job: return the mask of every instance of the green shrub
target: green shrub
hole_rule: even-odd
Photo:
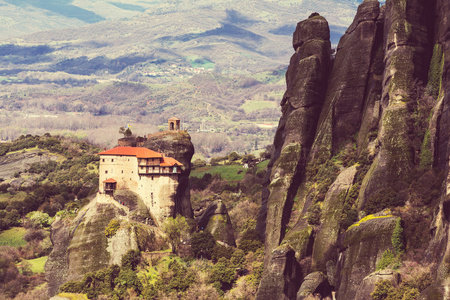
[[[192,270],[186,268],[186,267],[176,260],[173,260],[168,267],[168,271],[161,273],[157,280],[153,286],[147,286],[144,293],[149,296],[153,295],[158,291],[162,291],[166,293],[176,292],[177,293],[186,291],[195,281],[195,275]],[[154,299],[152,298],[144,298],[147,299]]]
[[[232,266],[236,268],[244,268],[246,259],[244,251],[240,249],[236,249],[231,256],[231,257],[230,261]]]
[[[255,252],[262,247],[263,247],[263,243],[261,242],[261,238],[258,232],[254,229],[247,229],[243,234],[240,242],[238,248],[242,250],[246,255],[250,252]]]
[[[129,250],[122,258],[121,263],[122,261],[122,268],[125,269],[136,270],[136,269],[140,262],[141,258],[141,254],[139,250]]]
[[[195,232],[197,233],[192,234],[191,241],[191,247],[192,255],[197,258],[205,257],[206,258],[211,258],[213,254],[215,245],[215,240],[211,233],[205,230],[206,231]]]
[[[386,298],[390,292],[392,292],[394,289],[392,282],[390,280],[386,279],[378,282],[375,285],[375,290],[369,295],[375,300],[381,300],[386,299]]]
[[[256,288],[259,286],[260,280],[261,280],[264,268],[264,263],[255,261],[252,265],[253,271],[250,275],[246,277],[246,281],[255,288]]]
[[[381,270],[386,268],[394,261],[395,257],[394,253],[390,250],[386,250],[382,255],[381,259],[379,261],[376,266],[376,271]]]
[[[439,95],[440,88],[441,88],[444,63],[444,55],[442,47],[440,44],[435,44],[433,51],[433,55],[430,64],[428,79],[427,89],[429,94],[435,98]]]
[[[433,155],[431,151],[431,144],[430,133],[428,129],[425,133],[425,134],[421,148],[420,157],[420,168],[424,169],[429,167],[432,166],[433,162]]]
[[[391,237],[391,241],[394,248],[396,255],[400,255],[404,252],[405,248],[404,243],[404,237],[403,228],[401,222],[401,218],[397,218],[396,224]]]
[[[230,289],[235,280],[235,268],[232,267],[230,261],[222,257],[212,268],[212,273],[210,279],[210,283],[214,283],[215,287],[223,291]]]
[[[110,238],[110,237],[114,236],[120,227],[120,221],[116,219],[112,219],[109,223],[105,229],[105,233],[106,237]]]
[[[169,217],[162,223],[162,228],[167,235],[169,241],[172,247],[172,251],[175,253],[177,251],[178,247],[181,243],[182,239],[184,239],[188,234],[190,230],[190,227],[184,216],[178,215],[177,214],[176,218]]]
[[[142,283],[140,281],[137,276],[136,272],[130,269],[123,269],[125,270],[121,270],[118,276],[115,280],[114,282],[116,286],[114,292],[120,296],[121,298],[126,295],[128,289],[132,289],[139,295],[143,289]]]
[[[250,252],[255,252],[259,249],[263,247],[263,243],[261,241],[255,240],[241,240],[241,241],[239,244],[238,249],[241,249],[246,254],[248,254]]]
[[[213,249],[211,257],[214,260],[212,261],[217,261],[221,258],[223,257],[227,259],[230,259],[233,252],[230,247],[224,246],[219,244],[215,244]]]

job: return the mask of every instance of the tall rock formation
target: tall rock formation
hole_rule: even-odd
[[[147,141],[144,143],[144,147],[163,153],[167,156],[172,157],[183,164],[182,172],[178,179],[178,183],[177,192],[175,198],[175,212],[189,218],[193,218],[193,213],[190,200],[190,196],[189,177],[191,169],[191,160],[194,153],[194,147],[191,141],[191,137],[187,132],[181,131],[163,131],[148,136]]]
[[[306,160],[313,141],[318,119],[324,100],[324,91],[326,87],[326,79],[330,64],[331,46],[329,39],[330,35],[327,21],[319,15],[312,15],[310,18],[297,24],[297,28],[294,34],[294,47],[296,51],[292,58],[286,75],[286,79],[288,88],[281,103],[283,115],[279,123],[274,142],[275,152],[269,166],[270,183],[264,193],[266,197],[263,201],[263,207],[261,219],[266,219],[268,222],[261,222],[265,228],[266,236],[266,253],[270,253],[273,249],[279,245],[284,236],[284,232],[292,207],[292,203],[304,173]]]
[[[388,0],[382,8],[377,0],[365,0],[359,7],[353,22],[339,42],[335,56],[331,56],[328,38],[328,24],[324,18],[316,14],[298,24],[293,41],[295,51],[286,75],[287,90],[281,103],[283,112],[274,141],[275,149],[270,162],[257,228],[265,238],[266,251],[265,268],[256,299],[306,299],[310,293],[322,299],[335,295],[337,299],[369,298],[379,280],[392,280],[393,290],[427,299],[443,299],[448,283],[450,252],[450,202],[449,198],[450,122],[450,3],[446,0]],[[391,270],[375,272],[377,268],[390,267],[379,263],[390,253],[396,255],[397,266],[404,261],[416,261],[418,271],[412,275],[403,269],[396,273]],[[403,285],[401,280],[409,282],[409,286]]]

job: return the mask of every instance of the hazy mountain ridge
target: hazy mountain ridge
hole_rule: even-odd
[[[352,1],[344,1],[339,3],[306,1],[299,2],[287,1],[221,1],[215,2],[163,1],[152,3],[145,1],[132,3],[141,7],[129,7],[126,1],[63,1],[68,5],[91,11],[107,20],[97,23],[80,26],[80,20],[42,10],[43,5],[31,0],[18,7],[13,6],[14,1],[0,2],[11,11],[19,10],[24,16],[14,16],[15,22],[22,22],[31,13],[38,14],[44,12],[56,20],[64,20],[70,28],[44,31],[4,40],[0,48],[0,81],[3,87],[0,93],[1,139],[17,138],[22,131],[40,134],[56,129],[74,131],[85,137],[85,126],[64,126],[59,121],[60,116],[72,119],[71,124],[79,124],[79,119],[90,117],[89,128],[98,128],[93,122],[105,122],[92,117],[111,115],[120,123],[160,125],[171,115],[178,115],[191,130],[199,130],[200,124],[209,131],[227,131],[236,126],[240,131],[243,127],[261,124],[275,124],[280,114],[277,104],[282,98],[286,63],[293,51],[289,45],[294,24],[315,10],[324,11],[318,5],[334,8],[329,17],[333,21],[332,34],[335,43],[347,26],[356,6]],[[147,87],[144,94],[129,94],[127,100],[110,93],[117,81],[138,83]],[[268,134],[258,137],[261,147],[269,142]],[[53,129],[49,119],[41,119],[45,115],[55,115]],[[31,115],[39,117],[35,121],[20,119]],[[95,136],[95,132],[89,132],[89,136]],[[115,138],[107,138],[113,143]],[[253,145],[254,139],[247,144]]]

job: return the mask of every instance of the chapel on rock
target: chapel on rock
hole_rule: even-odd
[[[129,190],[139,195],[159,224],[163,222],[165,218],[173,216],[175,207],[175,196],[178,184],[178,178],[182,171],[182,164],[172,157],[168,157],[161,153],[143,147],[123,146],[116,147],[99,153],[100,157],[99,178],[99,193],[113,196],[115,190]]]

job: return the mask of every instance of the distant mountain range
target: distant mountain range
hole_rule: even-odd
[[[0,94],[0,115],[10,116],[0,126],[9,126],[13,132],[26,131],[28,127],[19,119],[24,116],[66,113],[90,113],[94,115],[120,115],[136,120],[141,116],[147,116],[144,121],[153,125],[163,124],[164,118],[175,114],[195,128],[205,124],[217,131],[241,122],[260,123],[277,123],[280,111],[276,104],[281,100],[284,89],[284,72],[294,51],[292,47],[292,34],[298,22],[317,12],[326,17],[330,24],[332,44],[336,44],[354,17],[359,1],[349,0],[258,0],[164,0],[115,0],[111,1],[85,0],[0,0],[0,83],[2,87]],[[5,135],[0,132],[0,139],[15,137],[18,133]],[[11,116],[10,111],[20,114]]]
[[[70,28],[101,22],[107,20],[114,20],[133,17],[144,14],[156,16],[164,15],[170,19],[180,14],[192,15],[195,11],[210,11],[221,12],[230,11],[234,12],[225,20],[231,23],[238,21],[242,25],[253,25],[257,23],[264,24],[271,29],[274,33],[290,35],[295,22],[307,17],[311,13],[317,11],[326,17],[333,26],[335,37],[340,36],[344,27],[348,26],[352,19],[359,1],[353,0],[342,0],[338,1],[326,0],[306,0],[256,1],[246,0],[242,1],[230,0],[199,1],[181,0],[141,0],[137,1],[123,0],[108,1],[100,0],[0,0],[0,39],[3,39],[46,30]],[[209,18],[206,13],[203,18]],[[201,19],[196,20],[201,23]]]

